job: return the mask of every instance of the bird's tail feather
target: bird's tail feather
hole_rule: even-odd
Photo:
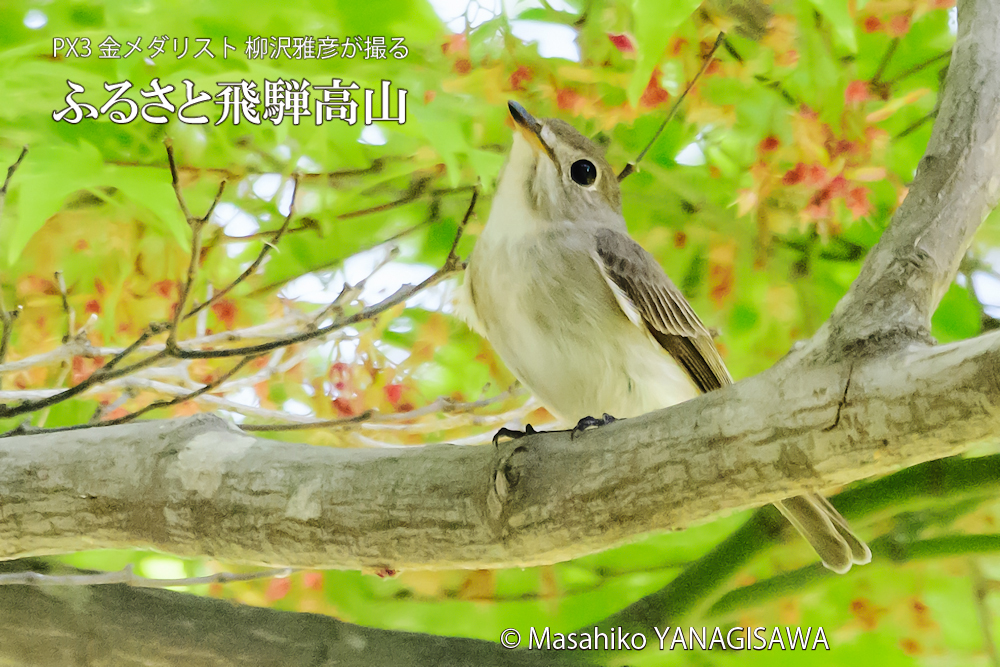
[[[824,566],[837,573],[846,573],[855,564],[865,564],[871,561],[871,552],[868,546],[852,532],[847,522],[826,498],[817,494],[807,494],[778,502],[774,504],[796,529],[810,544],[822,559]]]

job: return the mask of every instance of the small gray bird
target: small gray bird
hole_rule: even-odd
[[[568,423],[602,423],[607,416],[632,417],[682,402],[733,382],[707,328],[653,257],[629,236],[621,208],[621,196],[616,176],[599,148],[564,121],[535,118],[513,100],[508,105],[517,129],[508,161],[502,170],[488,221],[472,253],[459,294],[459,311],[474,330],[487,339],[516,377],[555,415]],[[871,560],[871,552],[826,498],[813,494],[777,502],[778,508],[815,549],[829,569],[841,573]]]

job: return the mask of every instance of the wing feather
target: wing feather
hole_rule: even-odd
[[[706,392],[732,383],[732,378],[716,348],[711,334],[695,313],[683,295],[666,275],[656,260],[628,235],[609,229],[604,229],[597,232],[594,259],[613,292],[624,313],[637,325],[641,322],[655,339],[688,373],[699,388]]]

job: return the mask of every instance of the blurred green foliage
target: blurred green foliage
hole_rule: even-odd
[[[400,255],[384,270],[399,283],[430,273],[445,258],[475,183],[485,192],[458,252],[466,256],[491,204],[489,196],[509,140],[505,99],[517,99],[536,115],[562,117],[608,146],[608,160],[619,169],[643,149],[719,32],[725,29],[728,42],[623,190],[625,214],[633,235],[659,259],[708,324],[721,330],[720,346],[737,379],[764,370],[825,320],[891,219],[924,151],[953,37],[947,1],[915,0],[728,2],[599,1],[521,2],[483,22],[454,32],[422,1],[284,3],[214,0],[200,3],[7,0],[0,9],[0,163],[13,163],[23,144],[31,148],[12,181],[0,223],[0,295],[6,309],[22,308],[6,353],[8,362],[57,348],[68,328],[54,272],[62,272],[77,327],[94,314],[88,337],[93,346],[124,347],[150,322],[169,318],[187,265],[191,234],[174,196],[162,141],[172,139],[185,196],[194,216],[203,215],[223,178],[228,188],[206,234],[193,296],[199,302],[240,274],[284,220],[292,172],[302,174],[292,229],[259,270],[198,321],[186,322],[180,338],[259,325],[291,310],[316,314],[378,249],[396,234]],[[548,627],[565,632],[600,620],[665,585],[745,521],[741,514],[551,567],[504,571],[408,573],[386,580],[354,572],[299,573],[286,580],[201,587],[191,591],[284,609],[327,613],[363,625],[497,640],[502,628]],[[686,620],[715,624],[825,626],[831,653],[767,653],[766,664],[989,665],[977,613],[995,635],[996,595],[975,605],[965,558],[894,564],[883,561],[719,618]],[[412,302],[334,344],[305,351],[302,361],[252,388],[254,406],[279,411],[295,402],[319,418],[413,409],[442,396],[469,401],[501,392],[513,380],[485,344],[450,316],[446,291],[437,292],[437,307]],[[215,96],[224,82],[308,79],[312,86],[356,82],[359,122],[222,122],[219,98],[198,107],[210,124],[112,122],[107,113],[72,124],[52,117],[67,106],[70,81],[86,89],[74,99],[99,107],[111,97],[103,84],[131,81],[127,95],[141,105],[153,79],[177,87],[170,100],[184,103],[184,79]],[[990,253],[1000,242],[996,225],[988,221],[934,319],[934,334],[947,343],[996,327],[991,308],[1000,297]],[[249,59],[246,40],[259,37],[405,38],[405,58]],[[193,576],[228,567],[136,551],[74,553],[63,560],[82,567],[115,569],[131,563],[151,577]],[[86,423],[101,404],[125,413],[154,398],[107,390],[33,414],[33,424],[53,426]],[[66,362],[6,374],[4,391],[69,386],[96,368],[101,360],[79,354]],[[749,585],[814,558],[798,540],[767,551],[738,574],[727,588]],[[383,79],[406,91],[406,123],[378,122],[363,137],[364,89],[378,90]],[[516,37],[529,20],[553,34],[573,30],[580,60],[541,57],[538,45]],[[646,653],[608,658],[614,664],[738,664],[742,653]],[[929,533],[990,532],[997,507],[988,503]],[[471,435],[467,427],[386,436],[408,444]],[[884,510],[861,521],[861,533],[873,537],[893,530],[902,519]],[[141,36],[141,52],[122,59],[97,57],[108,35],[123,45]],[[352,443],[337,433],[301,432],[280,437],[342,447]],[[54,39],[90,39],[90,58],[53,52]],[[204,382],[224,365],[193,363],[191,376]],[[215,58],[193,57],[197,38],[210,38]],[[155,36],[168,36],[166,52],[150,59],[148,45]],[[191,40],[185,58],[173,52],[173,38]],[[980,555],[978,563],[990,576],[1000,561]],[[185,405],[153,417],[213,408]]]

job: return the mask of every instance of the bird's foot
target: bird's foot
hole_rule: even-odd
[[[576,426],[571,430],[571,441],[579,434],[585,431],[609,424],[617,420],[616,418],[605,412],[601,418],[597,418],[590,416],[580,419]]]
[[[492,442],[496,448],[501,437],[508,438],[514,440],[530,435],[536,434],[538,432],[529,424],[527,424],[524,431],[519,431],[510,429],[503,427],[499,429],[492,439]]]

